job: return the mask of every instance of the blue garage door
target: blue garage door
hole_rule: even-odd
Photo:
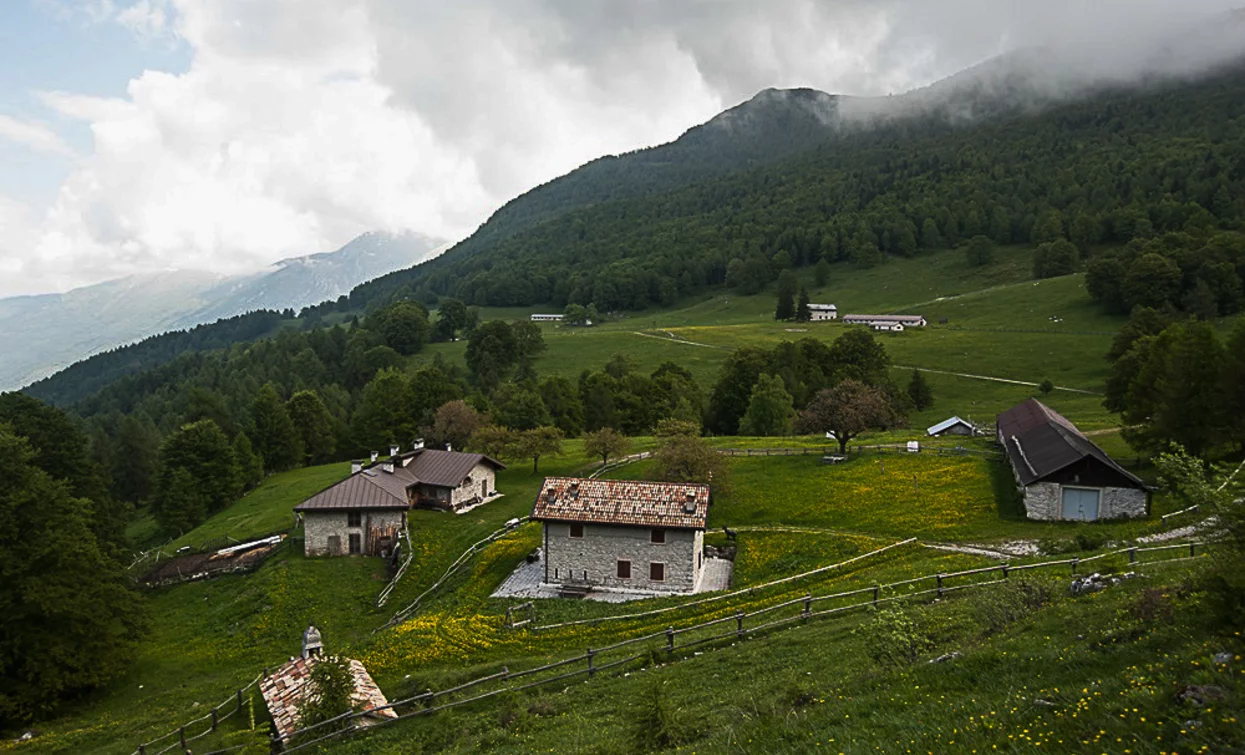
[[[1098,519],[1099,501],[1100,491],[1075,488],[1062,488],[1062,518],[1066,520],[1091,521]]]

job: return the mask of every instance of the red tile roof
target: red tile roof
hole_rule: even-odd
[[[314,657],[306,659],[300,657],[291,660],[261,681],[260,688],[279,736],[284,739],[298,729],[299,710],[306,692],[312,666],[317,661]],[[363,726],[373,722],[368,718],[397,718],[397,714],[390,708],[374,710],[389,704],[361,662],[353,659],[348,659],[354,679],[355,689],[352,697],[357,709],[364,712],[371,711],[370,715],[355,720]]]
[[[544,480],[531,517],[536,520],[578,522],[679,529],[705,529],[711,487],[701,484],[551,477]]]

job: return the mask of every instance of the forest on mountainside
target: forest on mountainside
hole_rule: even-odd
[[[730,150],[713,122],[692,130],[679,143],[596,162],[513,200],[471,237],[433,261],[362,284],[347,297],[303,310],[298,324],[313,329],[332,313],[372,311],[394,301],[413,298],[433,307],[443,296],[480,306],[594,305],[602,312],[659,306],[723,283],[753,294],[785,268],[826,261],[873,267],[892,255],[910,256],[984,237],[996,244],[1041,243],[1037,278],[1081,269],[1103,245],[1139,244],[1167,233],[1188,234],[1179,244],[1199,251],[1217,231],[1240,229],[1245,211],[1245,69],[1235,68],[1202,81],[1110,92],[1033,115],[1011,115],[969,126],[952,126],[939,116],[916,117],[818,139],[817,119],[787,99],[759,98],[743,105],[755,126]],[[186,334],[171,334],[92,358],[30,387],[28,393],[63,405],[74,402],[120,376],[163,365],[176,354],[251,339],[256,329],[212,324]],[[1239,242],[1234,257],[1222,253],[1234,243],[1219,242],[1202,277],[1214,276],[1221,306],[1229,306],[1245,272]],[[1196,305],[1205,311],[1207,295],[1199,291]],[[1099,271],[1116,269],[1106,261],[1095,263]],[[567,196],[593,197],[591,206]]]

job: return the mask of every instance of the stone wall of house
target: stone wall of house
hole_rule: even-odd
[[[1131,488],[1107,487],[1098,489],[1100,493],[1098,519],[1107,519],[1145,517],[1147,508],[1147,491]],[[1040,520],[1058,520],[1062,518],[1062,486],[1052,482],[1038,482],[1023,489],[1026,514],[1029,519]],[[1080,488],[1085,486],[1074,486]]]
[[[584,524],[583,538],[571,538],[569,523],[545,523],[545,555],[548,580],[553,583],[576,582],[625,589],[677,592],[692,592],[697,585],[703,563],[703,531],[665,529],[665,543],[651,543],[651,528],[592,524]],[[660,582],[650,581],[650,565],[654,562],[665,563],[665,580]],[[631,579],[621,579],[617,576],[618,560],[631,561]]]
[[[1100,518],[1129,518],[1144,517],[1147,512],[1147,491],[1131,488],[1110,487],[1102,489],[1100,499]]]
[[[1061,487],[1058,483],[1046,482],[1037,482],[1023,488],[1023,498],[1027,518],[1037,520],[1058,520],[1061,516],[1062,496]]]
[[[491,494],[496,491],[495,474],[494,470],[491,466],[484,464],[477,464],[471,471],[467,482],[454,489],[451,494],[451,505],[456,509],[469,505],[482,498],[481,493],[482,482],[487,488],[487,493]]]
[[[348,511],[304,511],[305,554],[309,557],[349,555],[349,536],[356,533],[360,536],[363,555],[380,555],[380,536],[389,536],[392,542],[396,542],[396,534],[402,530],[405,520],[405,512],[399,509],[360,510],[360,527],[349,527]]]

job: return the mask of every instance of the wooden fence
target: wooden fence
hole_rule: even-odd
[[[1129,564],[1151,566],[1197,558],[1198,542],[1163,546],[1126,548],[1083,558],[1072,558],[1017,565],[1005,564],[956,572],[932,574],[887,584],[819,596],[809,594],[753,611],[740,611],[683,628],[671,627],[601,647],[585,649],[585,653],[536,667],[512,672],[505,665],[499,671],[441,691],[429,691],[382,706],[396,714],[394,719],[370,719],[366,725],[359,723],[370,712],[349,712],[282,737],[272,737],[273,751],[296,752],[336,738],[480,701],[495,696],[582,677],[591,680],[595,675],[663,654],[673,661],[677,652],[704,645],[737,640],[818,619],[837,616],[858,609],[925,597],[941,598],[957,591],[1004,583],[1015,573],[1047,568],[1065,567],[1075,576],[1084,565],[1123,555]],[[1143,554],[1188,550],[1188,555],[1148,561],[1138,559]]]
[[[408,618],[417,610],[424,599],[438,589],[455,574],[473,556],[489,544],[509,533],[528,521],[530,517],[522,517],[495,531],[472,545],[457,558],[439,579],[416,598],[411,604],[400,610],[385,624],[373,631],[373,634],[395,625]]]
[[[182,753],[190,753],[189,744],[203,738],[216,731],[221,723],[242,710],[244,694],[255,688],[267,674],[267,669],[263,674],[259,675],[247,685],[237,690],[234,695],[220,704],[210,709],[208,713],[196,719],[187,722],[178,728],[150,741],[139,744],[133,755],[163,755],[179,748]],[[189,733],[192,728],[204,723],[207,727],[201,732],[194,734]],[[172,739],[172,743],[160,749],[156,749],[158,745]]]
[[[414,554],[410,536],[409,528],[404,526],[402,533],[402,537],[405,541],[406,552],[402,562],[390,582],[383,588],[378,596],[376,603],[377,608],[382,608],[405,573],[413,559]]]

